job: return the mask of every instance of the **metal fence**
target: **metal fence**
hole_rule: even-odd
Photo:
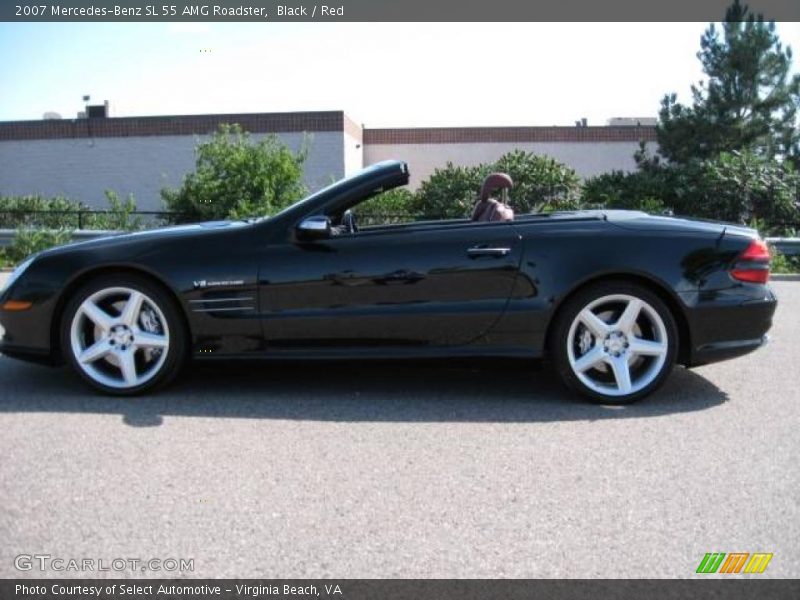
[[[0,228],[8,228],[24,226],[58,227],[73,228],[79,230],[92,229],[94,223],[105,217],[121,217],[125,214],[117,211],[97,209],[77,210],[29,210],[9,209],[0,211]],[[135,211],[127,214],[131,219],[139,219],[144,227],[149,228],[162,226],[168,223],[173,219],[182,215],[183,213],[163,211]]]
[[[137,219],[144,228],[160,227],[178,221],[187,214],[183,213],[166,211],[136,211],[125,214],[117,211],[88,209],[84,210],[28,210],[14,209],[0,210],[0,229],[10,229],[20,227],[62,228],[81,230],[97,229],[96,223],[105,224],[103,217],[121,218],[126,215],[130,220]],[[422,221],[449,218],[444,215],[436,214],[414,215],[395,213],[389,213],[359,215],[358,220],[359,224],[367,225],[392,224],[413,221]]]
[[[766,239],[767,243],[771,245],[781,253],[787,256],[800,256],[800,238],[795,237],[791,238],[767,237]]]

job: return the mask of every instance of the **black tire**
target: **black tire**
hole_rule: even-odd
[[[185,362],[187,354],[187,343],[188,335],[180,310],[171,296],[160,284],[144,276],[136,274],[121,274],[119,275],[102,275],[89,281],[76,291],[67,303],[61,317],[60,330],[60,339],[62,352],[66,361],[80,377],[95,389],[105,394],[120,396],[134,396],[151,392],[166,385],[176,377]],[[146,382],[128,387],[113,387],[95,379],[81,367],[72,344],[72,329],[73,321],[83,302],[95,294],[111,288],[127,288],[144,294],[161,312],[168,328],[166,356],[158,369],[154,368]]]
[[[661,386],[669,375],[675,363],[679,341],[675,319],[669,308],[657,294],[647,287],[627,281],[609,280],[592,284],[581,290],[565,302],[556,315],[548,342],[550,356],[558,376],[566,386],[593,402],[601,404],[619,405],[630,404],[652,393]],[[622,386],[616,382],[616,376],[612,368],[608,366],[608,377],[614,380],[608,384],[608,393],[602,393],[583,382],[573,368],[570,358],[570,344],[574,357],[579,352],[576,339],[570,339],[570,330],[581,312],[593,303],[608,296],[630,296],[645,302],[661,318],[666,336],[666,352],[661,351],[664,356],[663,366],[657,366],[660,359],[647,356],[630,359],[640,361],[643,372],[640,382],[646,385],[630,393],[622,393]],[[591,373],[606,376],[590,368],[584,374],[584,379],[592,379]],[[598,337],[590,333],[591,343],[598,344]],[[598,364],[601,369],[607,367],[601,360]],[[629,346],[625,345],[621,352],[626,352]],[[645,318],[653,316],[647,311]],[[608,353],[604,345],[601,350]]]

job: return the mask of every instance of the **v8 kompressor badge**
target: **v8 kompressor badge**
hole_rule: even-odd
[[[228,280],[220,281],[198,280],[194,280],[193,283],[195,289],[201,289],[210,287],[233,286],[239,286],[244,285],[244,280]]]

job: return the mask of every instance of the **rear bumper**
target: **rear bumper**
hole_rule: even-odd
[[[769,340],[769,336],[765,335],[759,339],[727,341],[708,344],[696,349],[691,366],[698,366],[730,359],[735,358],[750,353],[767,344]]]
[[[744,284],[727,290],[682,294],[682,298],[688,307],[687,316],[691,337],[687,366],[697,366],[734,358],[751,352],[763,346],[768,340],[767,332],[771,329],[773,316],[777,307],[777,297],[769,287],[764,285]]]

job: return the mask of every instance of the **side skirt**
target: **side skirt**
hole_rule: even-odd
[[[195,352],[192,357],[197,360],[266,360],[270,361],[293,360],[380,360],[403,359],[409,360],[459,358],[477,357],[527,359],[542,358],[542,350],[529,347],[512,346],[500,347],[481,346],[483,347],[409,348],[378,348],[286,349],[238,354],[216,354],[212,352]]]

